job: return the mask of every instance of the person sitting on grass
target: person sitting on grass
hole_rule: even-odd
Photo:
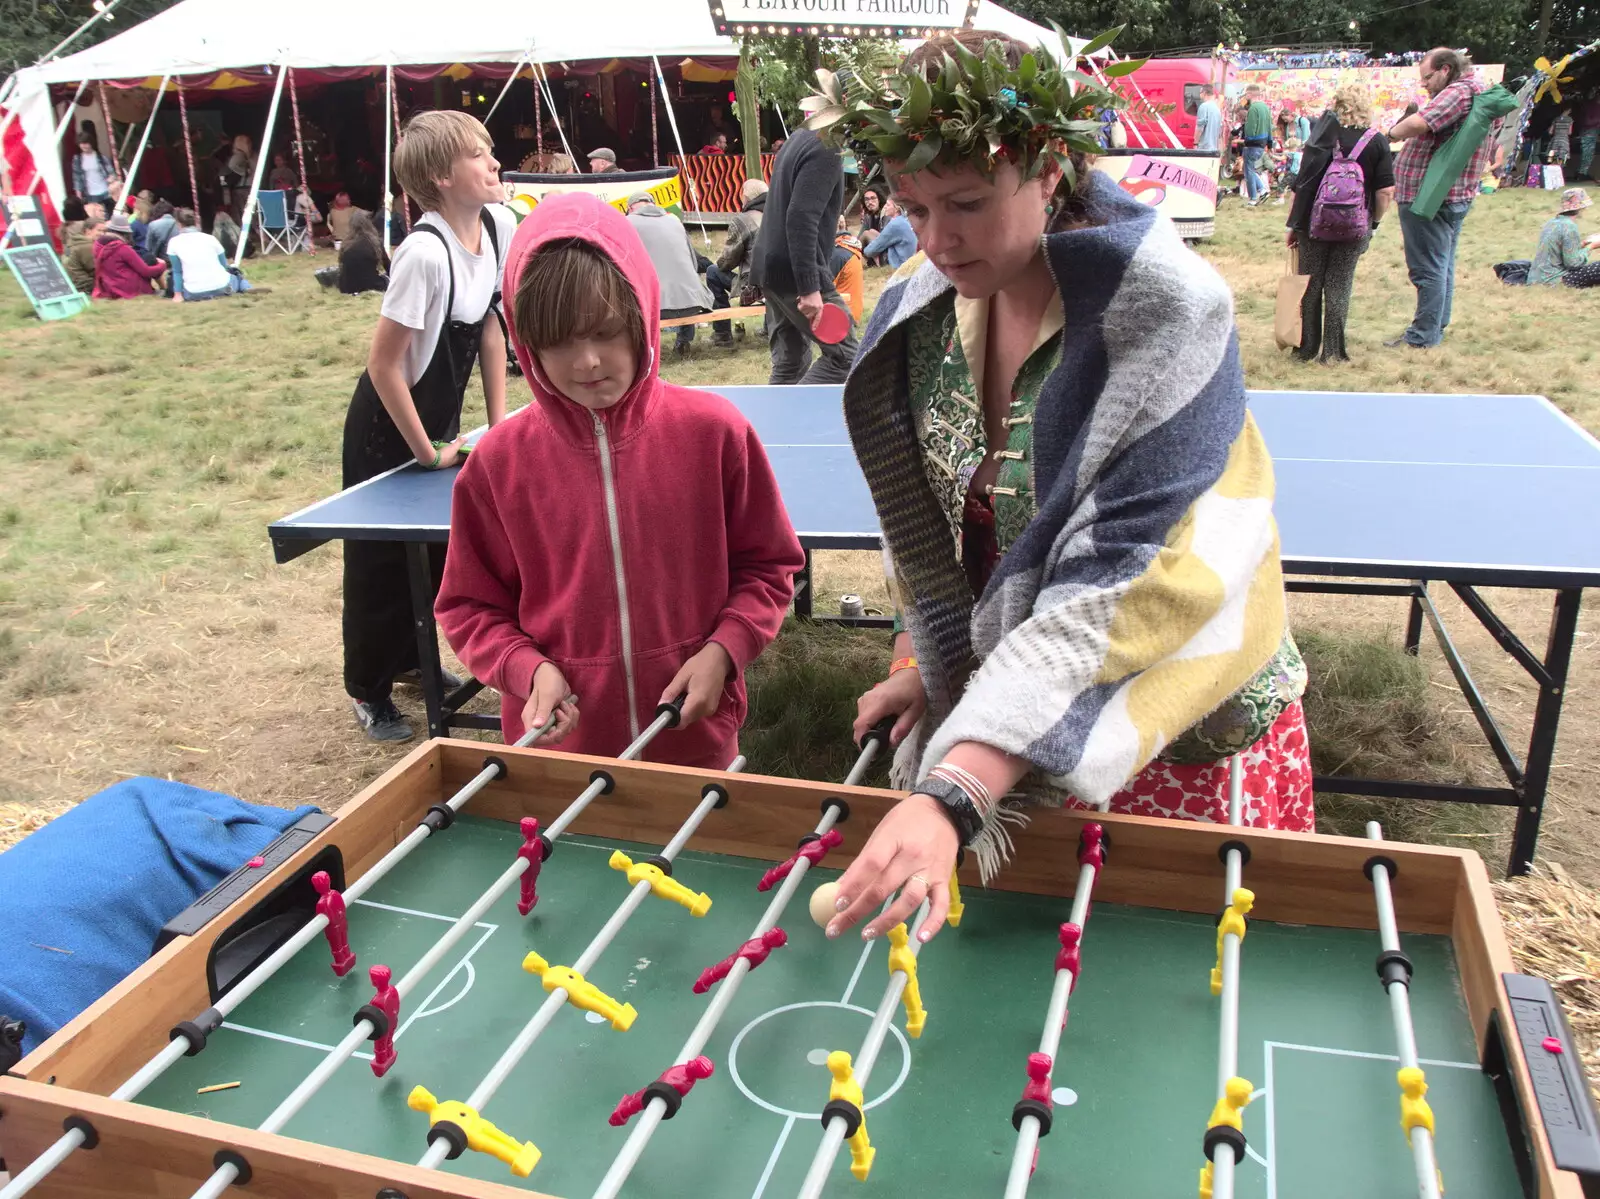
[[[1562,284],[1568,287],[1585,289],[1600,286],[1600,262],[1590,262],[1588,250],[1600,244],[1600,233],[1583,238],[1578,229],[1579,214],[1592,206],[1593,202],[1584,189],[1575,187],[1564,190],[1560,210],[1543,228],[1536,254],[1528,274],[1528,283],[1532,285],[1549,285]]]
[[[334,248],[338,249],[349,236],[349,226],[354,214],[364,211],[355,207],[348,192],[342,190],[337,192],[328,213],[327,224]]]
[[[231,213],[224,209],[219,209],[213,219],[212,234],[221,245],[227,258],[232,261],[238,249],[241,236],[241,229]]]
[[[918,246],[916,233],[892,196],[884,202],[883,211],[888,220],[877,237],[863,247],[863,254],[869,263],[885,263],[896,270],[917,252]]]
[[[147,264],[133,247],[131,221],[126,213],[118,213],[109,222],[96,240],[94,249],[95,275],[93,299],[124,299],[150,295],[153,282],[167,272],[165,264]]]
[[[64,264],[69,277],[77,289],[86,296],[94,292],[96,271],[95,262],[96,242],[105,230],[106,221],[101,217],[89,217],[75,222],[75,227],[67,234]]]
[[[492,142],[482,122],[457,110],[420,111],[409,120],[394,153],[394,171],[406,194],[424,210],[410,236],[396,248],[367,363],[346,413],[342,452],[343,484],[346,488],[413,461],[432,471],[457,465],[464,441],[459,435],[462,407],[474,364],[479,364],[488,423],[493,429],[505,418],[506,347],[500,305],[502,268],[517,222],[505,204]],[[343,605],[344,683],[357,721],[369,738],[381,741],[409,740],[414,734],[391,698],[395,682],[420,682],[416,624],[424,613],[414,613],[406,547],[396,542],[350,541],[344,542]],[[429,545],[434,592],[444,569],[444,544]],[[445,688],[453,691],[462,681],[446,673]]]
[[[178,208],[174,214],[177,231],[167,244],[166,251],[171,267],[172,294],[175,302],[191,302],[204,301],[255,289],[243,276],[230,269],[223,246],[216,237],[201,230],[195,212],[189,208]]]
[[[804,558],[765,454],[749,422],[725,398],[660,380],[659,282],[635,223],[593,195],[563,192],[545,198],[516,230],[505,272],[514,347],[534,400],[518,417],[487,432],[454,483],[449,553],[435,614],[452,647],[477,677],[502,693],[502,728],[508,743],[556,718],[538,744],[564,742],[573,752],[616,756],[653,720],[657,704],[683,697],[680,724],[659,736],[644,753],[646,760],[721,769],[734,759],[746,709],[744,671],[777,634]]]
[[[356,210],[346,225],[346,235],[341,244],[337,272],[338,289],[342,294],[353,295],[371,291],[385,292],[390,282],[385,273],[388,263],[372,220],[366,213]]]
[[[156,202],[151,208],[151,220],[145,232],[145,248],[150,261],[165,260],[167,242],[178,232],[174,216],[175,208],[170,202],[163,199]]]

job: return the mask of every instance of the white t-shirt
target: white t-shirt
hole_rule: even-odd
[[[85,198],[108,194],[109,182],[98,153],[84,153],[80,152],[79,156],[85,183]]]
[[[493,294],[499,287],[505,259],[516,227],[516,218],[503,204],[486,205],[498,235],[498,259],[486,230],[481,233],[480,254],[469,254],[439,214],[427,212],[416,224],[428,224],[441,232],[445,241],[415,228],[394,251],[380,314],[414,331],[405,356],[405,373],[408,385],[415,385],[428,368],[444,326],[450,286],[449,266],[454,267],[455,293],[452,319],[469,323],[485,318]]]
[[[204,293],[222,290],[230,285],[230,275],[222,261],[224,250],[220,242],[213,236],[192,227],[175,235],[168,241],[165,252],[168,259],[181,265],[183,290],[192,293]]]

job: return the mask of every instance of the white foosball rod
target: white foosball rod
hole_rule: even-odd
[[[652,1097],[641,1112],[626,1141],[591,1199],[614,1199],[635,1168],[655,1131],[666,1118],[667,1104],[659,1098]],[[685,1063],[700,1053],[711,1037],[737,993],[742,981],[752,968],[746,959],[740,958],[732,966],[688,1039],[673,1060],[674,1065]],[[810,859],[800,856],[783,880],[765,912],[746,940],[756,940],[776,926],[812,864]],[[869,734],[844,785],[853,785],[865,772],[877,755],[880,742]],[[812,833],[820,839],[838,822],[839,808],[830,804]]]
[[[1221,964],[1222,981],[1217,1094],[1219,1099],[1225,1095],[1227,1082],[1237,1074],[1240,952],[1241,944],[1237,936],[1228,934],[1223,937]],[[1213,1199],[1233,1199],[1236,1162],[1232,1145],[1218,1144],[1213,1153]],[[1242,764],[1236,753],[1229,759],[1229,827],[1241,826],[1243,817]],[[1242,885],[1242,853],[1238,848],[1227,850],[1225,865],[1225,905],[1232,905],[1235,891]]]
[[[1036,1116],[1026,1114],[1022,1119],[1005,1190],[1005,1199],[1023,1199],[1027,1192],[1033,1169],[1035,1153],[1040,1139],[1040,1124]],[[1063,969],[1056,971],[1038,1052],[1050,1056],[1053,1070],[1067,1017],[1070,995],[1076,980],[1070,970]],[[1098,868],[1090,862],[1081,866],[1068,921],[1085,930]],[[1109,808],[1108,802],[1099,806],[1102,812]]]
[[[888,1028],[900,1004],[907,981],[905,972],[896,971],[891,977],[860,1050],[853,1060],[855,1082],[862,1088],[865,1109],[865,1092],[869,1077],[887,1034]],[[819,1199],[827,1183],[827,1176],[845,1139],[846,1123],[842,1117],[835,1117],[828,1122],[822,1139],[799,1193],[799,1199]],[[925,900],[915,915],[908,946],[913,957],[919,957],[924,944],[916,935],[929,913],[929,904]]]
[[[1409,980],[1396,979],[1384,984],[1389,1000],[1402,1069],[1419,1067],[1413,1022],[1409,1004]],[[1432,1132],[1423,1127],[1410,1129],[1409,1138],[1416,1173],[1418,1199],[1442,1199]],[[1387,953],[1400,953],[1400,942],[1388,867],[1375,860],[1370,871],[1374,890],[1382,948]],[[1384,839],[1379,822],[1371,821],[1365,826],[1369,840],[1380,842]]]
[[[241,979],[212,1006],[218,1024],[278,972],[294,956],[317,937],[328,924],[328,917],[318,914]],[[86,1136],[80,1129],[68,1130],[0,1190],[0,1199],[21,1199],[85,1143]],[[432,827],[426,823],[419,825],[342,893],[348,905],[370,889],[433,833]],[[190,1044],[180,1037],[172,1041],[108,1096],[112,1099],[131,1101],[191,1050]],[[500,776],[502,767],[491,762],[447,801],[445,805],[457,814],[483,787]],[[638,756],[670,718],[664,712],[621,757],[626,760]],[[528,731],[514,745],[524,748],[554,726],[554,715],[543,726]],[[592,785],[578,800],[584,805],[605,788],[603,782]]]
[[[546,999],[466,1101],[466,1106],[481,1112],[555,1016],[556,1012],[568,1002],[568,991],[559,987],[549,993]],[[591,969],[651,891],[651,883],[646,879],[637,883],[572,966],[577,974],[584,975]],[[708,787],[702,801],[658,856],[669,864],[684,847],[710,812],[727,800],[726,791],[719,787]],[[450,1155],[451,1145],[443,1137],[433,1141],[417,1164],[424,1169],[438,1169]],[[744,768],[747,759],[741,754],[727,769],[726,773],[737,773]]]

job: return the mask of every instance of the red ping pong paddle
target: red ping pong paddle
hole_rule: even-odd
[[[811,324],[813,334],[819,342],[826,344],[836,344],[842,341],[848,336],[851,326],[851,317],[847,310],[834,303],[824,303],[821,310]]]

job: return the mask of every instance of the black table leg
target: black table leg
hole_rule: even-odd
[[[1582,596],[1581,588],[1557,591],[1544,661],[1547,678],[1541,680],[1524,780],[1522,802],[1518,812],[1508,873],[1515,876],[1528,873],[1533,862],[1543,807],[1545,803],[1568,670],[1574,644]]]
[[[1424,616],[1422,596],[1427,587],[1427,580],[1419,580],[1415,585],[1418,592],[1413,594],[1410,603],[1404,643],[1405,652],[1414,657],[1419,655]]]
[[[793,601],[794,615],[800,619],[810,619],[813,614],[813,596],[812,553],[808,547],[804,552],[804,565],[800,573],[796,576]]]
[[[442,670],[433,607],[432,571],[428,544],[419,542],[406,543],[409,583],[411,593],[421,681],[430,737],[441,737],[447,735],[444,705]]]

